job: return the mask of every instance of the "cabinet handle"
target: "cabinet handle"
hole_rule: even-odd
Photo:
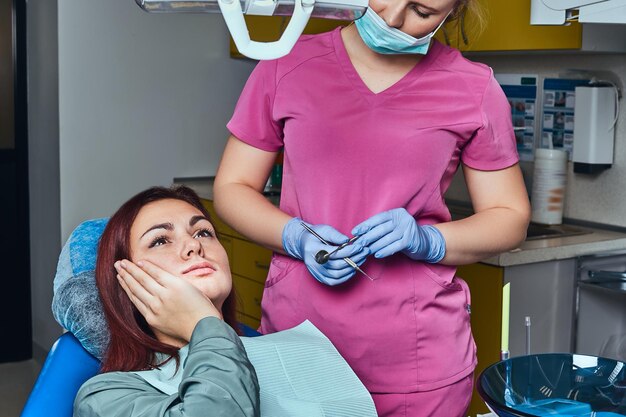
[[[259,261],[255,261],[255,266],[260,269],[264,269],[268,270],[269,269],[269,265],[260,263]]]
[[[626,272],[606,271],[588,271],[588,275],[590,279],[586,279],[580,280],[580,283],[604,288],[609,290],[621,292],[626,292]]]
[[[620,281],[626,282],[626,272],[606,271],[588,271],[588,275],[592,280],[597,281],[601,281],[610,280],[611,282]]]

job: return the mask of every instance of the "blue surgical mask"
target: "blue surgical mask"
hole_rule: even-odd
[[[390,26],[375,12],[369,7],[363,16],[359,19],[355,21],[356,26],[361,37],[367,46],[374,51],[381,54],[420,54],[425,55],[428,51],[431,39],[447,19],[443,19],[437,28],[427,35],[418,39]]]

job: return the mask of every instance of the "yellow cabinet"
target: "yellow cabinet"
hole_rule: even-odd
[[[224,248],[227,254],[229,262],[229,266],[230,264],[232,269],[233,262],[234,258],[233,253],[233,248],[234,238],[231,237],[218,232],[219,233],[219,237],[218,238],[220,242]]]
[[[273,16],[244,16],[249,30],[250,38],[255,41],[266,42],[274,41],[279,39],[289,21],[289,17]],[[332,30],[340,26],[346,26],[350,24],[350,21],[311,18],[304,30],[304,34],[313,34],[327,32]],[[456,22],[445,25],[446,31],[439,31],[436,36],[442,43],[455,46],[459,44],[458,40],[459,32]],[[240,58],[245,58],[237,49],[234,41],[230,37],[230,51],[231,57]]]
[[[272,255],[271,251],[249,241],[221,220],[215,211],[212,201],[203,199],[202,203],[208,211],[211,217],[211,221],[217,232],[218,238],[227,252],[230,264],[237,303],[237,316],[239,321],[255,329],[259,326],[261,317],[261,302],[264,285],[267,275]]]
[[[453,22],[445,26],[445,30],[440,30],[436,36],[439,40],[463,51],[521,51],[544,50],[579,50],[582,46],[582,26],[576,22],[568,26],[546,26],[530,25],[530,18],[531,0],[516,0],[512,1],[498,0],[479,0],[485,11],[486,19],[484,31],[476,36],[477,21],[469,15],[460,23]],[[245,16],[252,39],[265,42],[279,39],[289,19],[288,17],[272,16]],[[303,32],[309,34],[329,31],[339,26],[345,26],[351,22],[345,21],[312,18]],[[243,57],[237,50],[231,38],[231,57]]]
[[[504,268],[477,263],[458,267],[457,275],[467,281],[471,294],[471,321],[472,331],[477,348],[478,364],[474,375],[476,379],[486,367],[500,360],[501,325],[502,289],[504,282]],[[485,414],[489,411],[474,387],[474,390],[468,415]]]
[[[269,270],[269,266],[271,259],[272,251],[246,240],[234,238],[233,249],[233,262],[231,265],[232,272],[245,277],[263,285],[264,284]]]
[[[236,291],[237,297],[238,311],[246,316],[260,320],[261,314],[261,302],[264,285],[233,273],[233,283]]]
[[[244,16],[249,30],[250,38],[255,41],[266,42],[275,41],[279,39],[289,21],[289,17],[277,16]],[[315,18],[311,18],[304,30],[304,34],[312,34],[330,31],[339,26],[345,26],[351,22],[347,21]],[[230,49],[231,57],[243,58],[244,57],[237,49],[231,37],[230,44]]]
[[[203,206],[206,208],[209,213],[211,222],[219,234],[227,235],[233,237],[241,237],[238,232],[237,232],[219,218],[213,206],[213,202],[209,200],[202,199]]]
[[[237,318],[239,323],[242,323],[246,325],[255,330],[259,328],[260,324],[260,319],[253,317],[248,316],[238,311],[237,314]]]
[[[539,26],[530,24],[530,18],[531,0],[479,0],[486,13],[486,22],[484,30],[479,36],[474,35],[477,22],[468,15],[462,24],[457,25],[457,32],[454,38],[457,43],[452,45],[463,51],[518,51],[572,49],[576,50],[582,48],[582,26],[576,22],[568,26]]]

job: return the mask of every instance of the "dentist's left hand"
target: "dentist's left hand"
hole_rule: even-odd
[[[352,233],[360,236],[358,241],[367,246],[376,258],[383,258],[401,252],[412,259],[436,264],[444,258],[446,251],[445,239],[441,233],[436,227],[429,225],[419,226],[414,217],[403,208],[396,208],[373,216],[353,228]]]
[[[210,316],[222,319],[221,313],[206,296],[186,280],[172,275],[149,261],[140,261],[136,264],[128,260],[123,260],[115,263],[115,267],[118,273],[118,280],[126,293],[150,326],[167,335],[189,342],[195,326],[201,319]]]

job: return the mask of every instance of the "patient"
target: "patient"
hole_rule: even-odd
[[[241,341],[235,331],[234,302],[230,269],[225,251],[217,239],[208,214],[193,191],[186,187],[169,188],[154,187],[138,194],[125,203],[109,220],[100,241],[96,266],[96,280],[110,334],[110,338],[102,362],[102,373],[89,380],[81,387],[74,404],[74,414],[80,416],[130,417],[135,416],[259,416],[259,388],[255,371],[249,361]],[[170,392],[167,387],[175,373],[180,380],[176,392]]]

